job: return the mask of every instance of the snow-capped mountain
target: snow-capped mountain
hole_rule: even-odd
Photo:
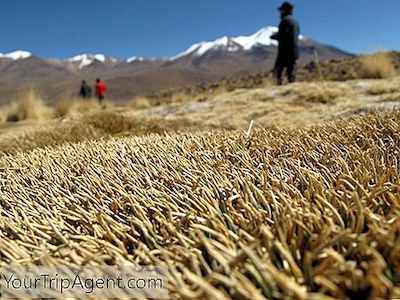
[[[21,50],[17,50],[6,54],[0,53],[0,59],[8,59],[15,60],[24,59],[32,56],[32,53],[31,53],[27,51]]]
[[[230,37],[226,36],[217,39],[213,41],[206,41],[194,44],[185,51],[175,56],[170,58],[171,61],[190,55],[201,56],[210,51],[223,50],[230,52],[243,51],[247,51],[251,50],[256,47],[263,46],[277,46],[277,41],[272,39],[271,40],[271,36],[278,31],[278,27],[264,27],[255,33],[249,36],[244,36]],[[299,40],[305,40],[305,37],[301,35]]]
[[[78,68],[81,69],[90,65],[97,61],[97,62],[106,63],[106,61],[115,62],[118,60],[112,57],[108,57],[103,54],[80,54],[66,60],[68,62],[75,63],[79,63]]]
[[[231,37],[225,36],[212,41],[206,41],[194,44],[185,51],[175,56],[168,58],[158,60],[174,61],[186,56],[192,55],[197,56],[201,56],[210,51],[223,50],[230,52],[243,51],[248,51],[258,46],[276,46],[277,42],[269,37],[279,29],[276,27],[265,27],[250,36],[243,36]],[[107,56],[103,54],[80,54],[64,60],[66,62],[76,64],[79,70],[84,69],[96,62],[104,63],[108,62],[115,63],[119,61],[128,63],[137,62],[141,62],[149,60],[141,56],[133,56],[123,60],[119,60],[115,58]],[[33,56],[29,51],[18,50],[5,54],[0,53],[0,58],[16,60],[27,58]],[[299,39],[305,39],[302,35]]]
[[[176,87],[189,86],[203,82],[217,81],[224,78],[254,74],[261,72],[269,72],[273,67],[277,54],[277,43],[269,37],[277,31],[277,27],[265,27],[250,35],[241,35],[233,37],[224,36],[212,41],[206,41],[194,44],[185,51],[173,57],[157,58],[146,58],[139,56],[133,56],[123,59],[118,59],[102,54],[81,54],[67,59],[54,59],[42,58],[27,51],[19,50],[4,54],[0,54],[0,103],[7,100],[11,94],[26,86],[36,86],[51,99],[55,99],[60,95],[68,93],[75,95],[82,79],[91,82],[100,77],[109,83],[109,97],[121,100],[129,100],[135,95],[150,93],[155,93],[161,90]],[[325,45],[311,39],[300,36],[300,53],[299,66],[315,61],[315,51],[318,51],[320,61],[343,58],[352,55],[333,46]]]

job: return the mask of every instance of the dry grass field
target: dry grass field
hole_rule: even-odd
[[[1,263],[52,265],[56,264],[95,265],[166,264],[170,271],[169,291],[173,298],[198,299],[259,299],[270,298],[323,299],[336,298],[351,299],[400,297],[400,188],[399,184],[400,112],[370,113],[363,116],[306,129],[286,130],[255,130],[248,134],[235,131],[157,135],[142,137],[126,137],[66,144],[53,148],[46,148],[4,157],[0,161],[1,194],[0,203],[0,247]]]
[[[64,99],[52,108],[45,105],[38,95],[31,91],[0,112],[0,265],[17,264],[54,265],[165,265],[169,271],[169,292],[172,299],[400,299],[400,111],[400,78],[391,77],[385,79],[298,83],[280,87],[267,85],[251,89],[239,89],[154,105],[152,101],[143,97],[128,105],[100,108],[95,101]],[[248,130],[251,121],[256,123]]]
[[[349,117],[370,111],[386,109],[391,110],[400,106],[400,77],[393,77],[385,79],[352,80],[343,82],[328,81],[324,82],[302,82],[280,87],[269,85],[251,89],[238,89],[231,91],[221,91],[217,94],[208,95],[204,94],[198,95],[191,99],[178,98],[174,101],[156,105],[149,99],[141,97],[123,106],[115,106],[108,102],[106,109],[101,109],[95,100],[63,99],[54,107],[46,106],[40,96],[30,91],[10,106],[0,109],[0,124],[0,155],[8,154],[67,143],[120,136],[137,136],[153,133],[163,134],[165,132],[197,132],[213,130],[247,130],[251,121],[255,121],[255,128],[292,128],[307,127]]]

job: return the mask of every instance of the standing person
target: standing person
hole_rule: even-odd
[[[275,78],[278,85],[282,85],[282,73],[286,67],[288,82],[294,82],[296,78],[296,62],[299,56],[299,50],[298,43],[300,31],[299,24],[293,16],[293,6],[290,2],[285,2],[278,8],[281,16],[281,21],[279,27],[279,31],[270,38],[278,41],[278,53],[275,64],[274,71]]]
[[[83,98],[90,98],[91,96],[91,91],[92,91],[89,85],[88,86],[86,82],[84,79],[81,83],[81,85],[79,95]]]
[[[104,100],[107,89],[106,83],[100,80],[101,79],[96,79],[96,96],[98,99],[100,104],[102,105],[103,101]]]

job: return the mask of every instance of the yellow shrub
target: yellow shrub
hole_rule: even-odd
[[[10,106],[6,109],[7,113],[7,121],[35,120],[41,121],[50,119],[54,117],[54,110],[45,104],[39,94],[35,89],[31,88],[21,93],[15,100],[11,102]]]
[[[379,52],[370,55],[361,57],[360,60],[364,70],[364,77],[369,78],[386,78],[391,77],[396,75],[396,71],[391,58],[387,53]]]
[[[151,101],[149,98],[143,97],[135,97],[131,103],[130,103],[129,107],[135,109],[146,109],[152,107]]]

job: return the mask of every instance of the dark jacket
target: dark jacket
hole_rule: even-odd
[[[300,27],[298,23],[294,17],[290,14],[283,17],[280,23],[278,33],[270,37],[273,39],[275,39],[279,42],[278,53],[279,57],[283,59],[297,59],[299,56],[299,45],[298,47],[299,41]]]
[[[80,90],[79,95],[84,98],[90,98],[91,96],[91,88],[86,84],[82,84]]]

